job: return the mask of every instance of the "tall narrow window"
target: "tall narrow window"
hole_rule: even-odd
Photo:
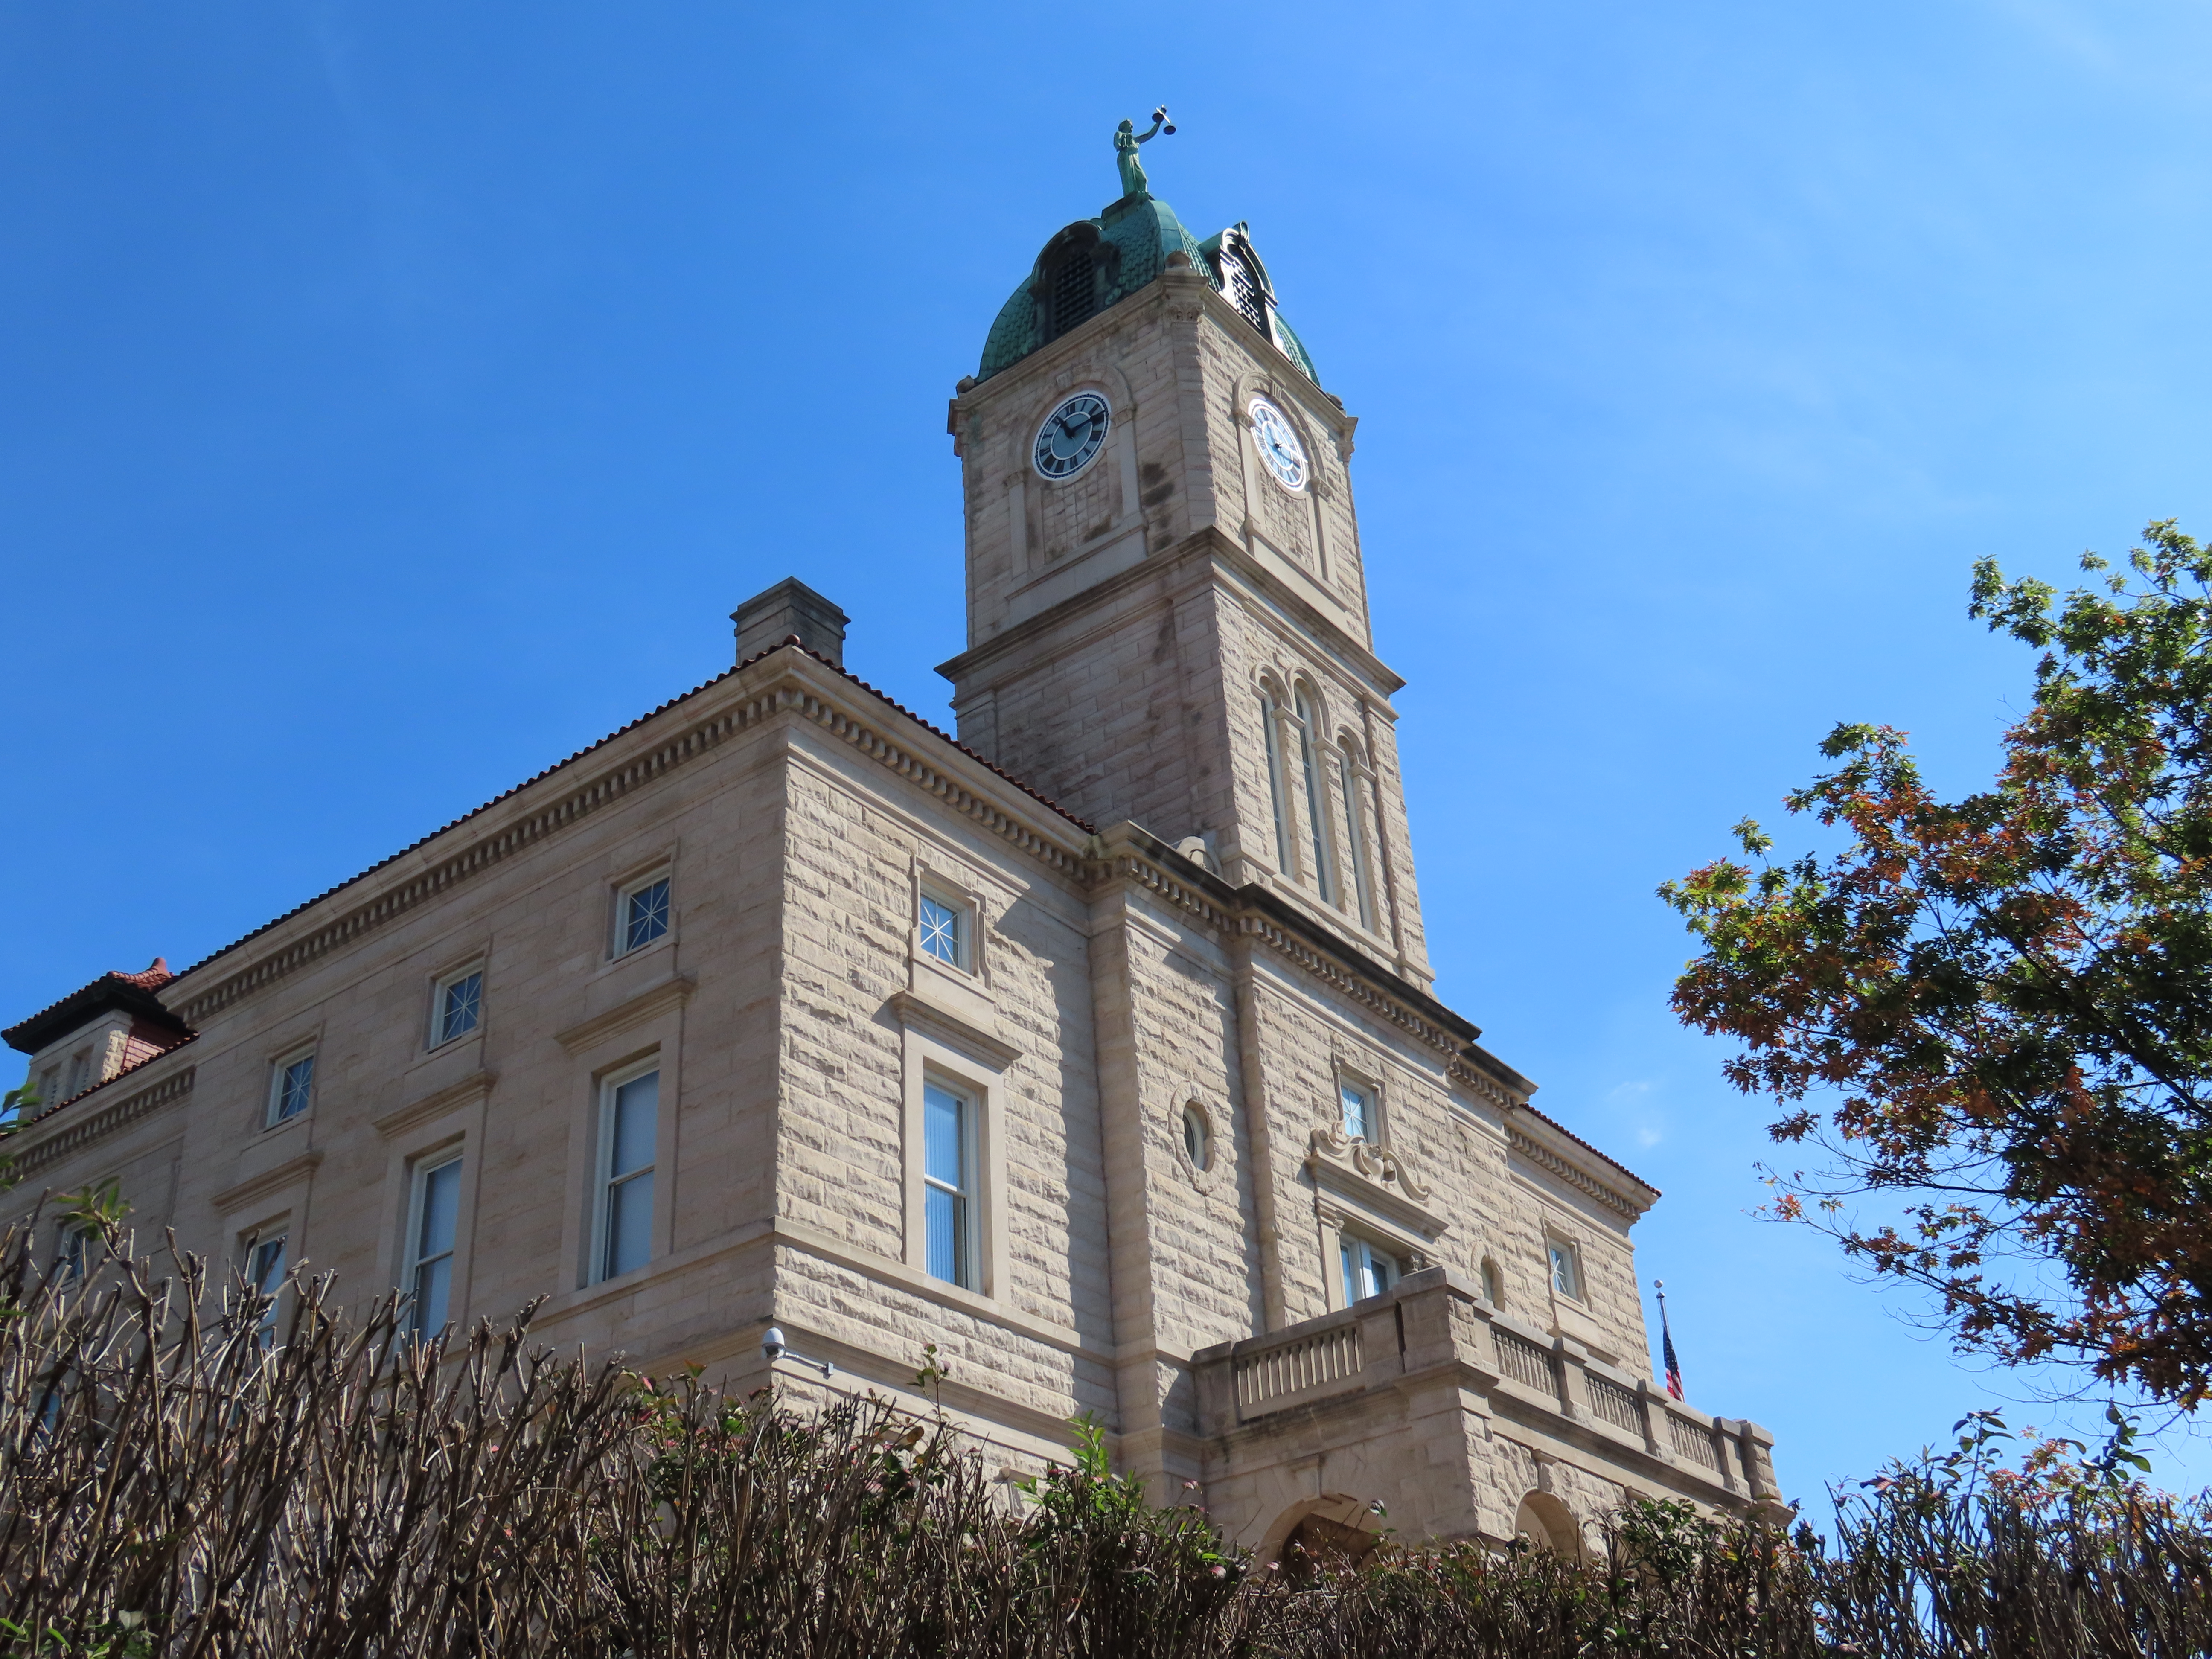
[[[276,1297],[284,1281],[287,1250],[287,1237],[281,1235],[255,1241],[248,1258],[247,1278],[256,1291],[270,1299],[258,1323],[257,1338],[263,1347],[273,1346],[278,1308]]]
[[[306,1111],[311,1101],[315,1056],[311,1053],[281,1062],[274,1067],[268,1121],[272,1126],[296,1116]]]
[[[471,970],[439,982],[434,1013],[434,1046],[444,1043],[477,1028],[482,1012],[483,976],[481,970]]]
[[[80,1051],[70,1060],[68,1078],[64,1091],[64,1097],[72,1097],[89,1086],[92,1060],[91,1051],[88,1048]]]
[[[1289,826],[1285,781],[1283,775],[1278,707],[1273,696],[1263,690],[1260,696],[1269,788],[1276,835],[1279,869],[1286,878],[1292,875],[1294,866]]]
[[[927,1272],[933,1276],[972,1290],[980,1288],[975,1271],[973,1196],[973,1103],[962,1094],[931,1082],[924,1087],[924,1224]]]
[[[1482,1287],[1485,1297],[1495,1307],[1503,1307],[1502,1285],[1499,1272],[1494,1261],[1485,1258],[1480,1269]]]
[[[1384,1292],[1402,1276],[1402,1262],[1382,1248],[1356,1235],[1346,1234],[1340,1236],[1340,1255],[1346,1304],[1350,1304]]]
[[[656,1069],[605,1085],[602,1108],[599,1200],[598,1218],[599,1248],[595,1279],[611,1278],[644,1265],[650,1257],[653,1209],[653,1176],[657,1130],[659,1073]]]
[[[1334,902],[1334,885],[1320,769],[1316,757],[1312,707],[1303,689],[1293,693],[1313,860],[1313,876],[1322,900]]]
[[[457,1156],[416,1169],[410,1212],[404,1286],[411,1300],[407,1316],[408,1328],[416,1335],[433,1338],[447,1326],[463,1161]]]
[[[1358,915],[1361,925],[1371,932],[1376,925],[1364,828],[1364,817],[1355,752],[1348,744],[1338,752],[1344,811]]]
[[[1348,1137],[1372,1141],[1377,1139],[1374,1097],[1371,1091],[1348,1082],[1340,1082],[1344,1133]]]
[[[618,955],[632,951],[664,936],[668,932],[670,911],[670,879],[661,876],[624,890],[622,894],[618,930]]]

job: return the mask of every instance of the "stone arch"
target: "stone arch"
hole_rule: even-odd
[[[1528,1492],[1521,1502],[1513,1523],[1516,1536],[1526,1536],[1533,1546],[1549,1552],[1571,1562],[1583,1559],[1581,1527],[1565,1503],[1553,1494],[1539,1490]]]
[[[1347,1493],[1329,1493],[1297,1502],[1282,1511],[1267,1530],[1257,1550],[1260,1561],[1279,1562],[1290,1553],[1292,1542],[1317,1553],[1334,1551],[1358,1559],[1381,1541],[1380,1520],[1367,1503]]]

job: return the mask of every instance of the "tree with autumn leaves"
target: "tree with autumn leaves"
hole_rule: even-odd
[[[1930,792],[1898,730],[1846,723],[1820,745],[1833,767],[1785,802],[1849,838],[1843,851],[1780,860],[1756,822],[1736,826],[1744,859],[1723,858],[1660,889],[1700,943],[1671,999],[1684,1023],[1739,1042],[1726,1075],[1738,1088],[1781,1103],[1773,1137],[1824,1149],[1824,1167],[1779,1177],[1776,1212],[1826,1231],[1874,1274],[1926,1288],[1962,1347],[2013,1363],[2062,1362],[2191,1408],[2212,1396],[2212,554],[2168,521],[2151,525],[2122,569],[2085,555],[2092,584],[2067,592],[1978,563],[1970,614],[2039,651],[2033,708],[2004,735],[2002,764],[1988,788],[1952,802]]]

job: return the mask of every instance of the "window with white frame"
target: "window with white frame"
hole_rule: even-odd
[[[476,1030],[481,1023],[483,995],[483,973],[480,968],[472,968],[440,980],[435,988],[433,1014],[432,1046],[441,1045]]]
[[[435,1336],[448,1322],[452,1271],[456,1243],[463,1164],[461,1155],[457,1153],[422,1160],[413,1173],[402,1287],[410,1299],[404,1322],[410,1333],[427,1338]]]
[[[662,938],[669,932],[671,881],[666,874],[658,874],[621,889],[618,896],[615,954],[624,955]]]
[[[1583,1295],[1582,1274],[1577,1249],[1572,1243],[1556,1238],[1547,1241],[1553,1289],[1561,1295],[1579,1301]]]
[[[923,1088],[923,1168],[926,1270],[933,1276],[969,1290],[978,1290],[975,1184],[976,1103],[966,1093],[932,1079]]]
[[[1361,925],[1371,932],[1376,925],[1364,829],[1364,818],[1356,750],[1349,739],[1340,747],[1337,757],[1357,907]]]
[[[1380,1139],[1376,1102],[1376,1092],[1370,1085],[1348,1079],[1340,1079],[1340,1093],[1343,1132],[1347,1138],[1375,1141]]]
[[[1268,690],[1263,688],[1260,694],[1269,791],[1277,841],[1278,866],[1285,878],[1291,877],[1293,867],[1286,790],[1282,765],[1279,706]]]
[[[1405,1262],[1384,1246],[1365,1237],[1348,1232],[1339,1236],[1340,1259],[1346,1304],[1350,1304],[1384,1292],[1405,1275]]]
[[[303,1114],[311,1103],[315,1062],[315,1054],[311,1051],[279,1060],[272,1067],[266,1122],[271,1127]]]
[[[270,1299],[257,1325],[257,1337],[263,1347],[273,1346],[278,1309],[277,1298],[285,1278],[288,1239],[280,1232],[272,1237],[258,1237],[252,1241],[247,1255],[246,1277],[255,1291]]]
[[[657,1060],[643,1069],[620,1073],[602,1082],[592,1280],[609,1279],[645,1265],[652,1255],[659,1070]]]
[[[1294,690],[1294,703],[1305,793],[1309,835],[1312,853],[1312,876],[1320,896],[1328,902],[1334,900],[1334,882],[1320,769],[1317,757],[1313,706],[1304,687]]]
[[[921,948],[925,954],[951,967],[965,970],[970,969],[972,959],[971,920],[967,905],[940,891],[923,889],[919,896],[917,918]]]

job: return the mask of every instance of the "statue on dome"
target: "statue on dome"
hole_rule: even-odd
[[[1125,197],[1147,193],[1147,178],[1139,159],[1139,147],[1158,135],[1175,133],[1176,128],[1167,120],[1167,107],[1164,105],[1153,111],[1152,129],[1141,134],[1135,132],[1133,122],[1125,119],[1120,123],[1114,139],[1121,186]]]

